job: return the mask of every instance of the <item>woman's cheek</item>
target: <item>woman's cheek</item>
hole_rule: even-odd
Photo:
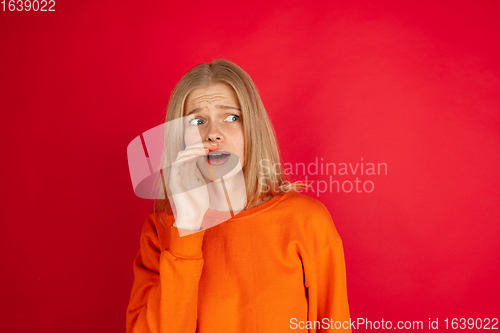
[[[201,134],[197,126],[188,126],[185,128],[184,137],[184,141],[186,145],[190,145],[202,142],[201,138]]]

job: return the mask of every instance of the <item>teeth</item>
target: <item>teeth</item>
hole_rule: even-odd
[[[227,156],[229,156],[229,154],[225,153],[215,153],[213,154],[209,154],[207,157],[210,159],[221,159]]]

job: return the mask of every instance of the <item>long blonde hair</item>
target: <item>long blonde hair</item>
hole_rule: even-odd
[[[244,132],[245,145],[244,149],[245,159],[242,167],[246,186],[247,202],[247,208],[255,204],[259,199],[264,200],[267,194],[274,196],[305,188],[307,184],[303,182],[291,182],[287,180],[280,162],[280,155],[275,133],[256,87],[252,79],[241,67],[225,59],[218,59],[208,63],[203,63],[196,66],[184,75],[174,89],[170,97],[167,109],[165,122],[184,117],[184,104],[189,94],[195,89],[204,88],[217,83],[223,83],[232,87],[236,94],[241,108]],[[156,200],[152,212],[171,211],[169,200],[165,198]]]

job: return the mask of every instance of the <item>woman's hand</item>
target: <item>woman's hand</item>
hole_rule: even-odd
[[[206,156],[210,149],[214,150],[218,149],[218,145],[213,146],[208,143],[199,143],[187,146],[177,154],[176,160],[171,164],[169,184],[176,210],[176,219],[174,226],[181,229],[190,230],[200,230],[204,215],[209,206],[209,198],[208,189],[201,173],[196,164],[197,160],[200,156]]]

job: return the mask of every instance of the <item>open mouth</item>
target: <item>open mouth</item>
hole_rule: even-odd
[[[231,154],[217,153],[219,154],[214,154],[208,155],[208,159],[211,160],[219,160],[227,157]]]
[[[207,156],[207,160],[210,165],[221,165],[225,163],[226,163],[229,158],[230,154],[228,153],[220,153],[216,152],[218,153],[211,153]]]

